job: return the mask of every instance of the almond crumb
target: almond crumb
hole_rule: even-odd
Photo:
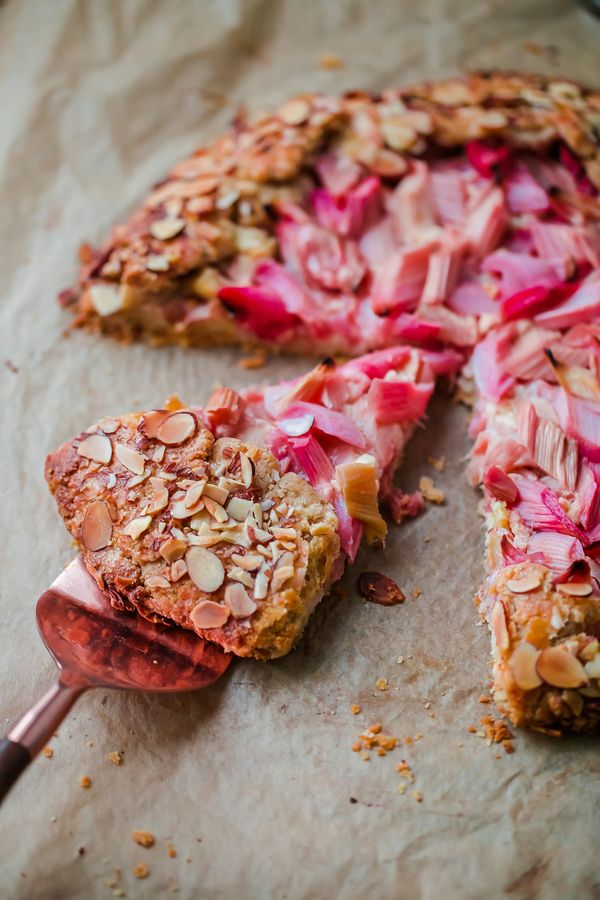
[[[43,755],[47,758],[52,758],[53,756],[53,749],[49,746],[45,746],[42,751]]]
[[[350,708],[352,715],[356,715],[360,714],[361,710],[361,706],[358,704],[352,704]]]
[[[433,482],[430,478],[423,476],[419,482],[419,489],[425,498],[430,502],[436,504],[440,504],[444,503],[445,495],[443,491],[435,486]]]
[[[151,848],[155,843],[155,837],[151,832],[139,830],[134,830],[132,833],[132,837],[135,842],[139,845],[145,848]]]
[[[138,863],[135,867],[133,871],[134,876],[139,879],[143,879],[147,878],[150,873],[150,870],[147,864],[142,863]]]

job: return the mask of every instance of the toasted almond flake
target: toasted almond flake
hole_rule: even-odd
[[[222,210],[228,209],[239,199],[240,193],[239,189],[235,185],[231,185],[221,190],[219,193],[215,203],[217,209]]]
[[[144,515],[135,518],[124,527],[123,532],[134,540],[138,538],[148,529],[152,522],[152,517],[149,515]]]
[[[497,600],[492,610],[490,618],[490,628],[497,648],[501,650],[507,649],[510,644],[510,638],[508,630],[504,605],[501,600]]]
[[[244,588],[240,582],[227,585],[224,595],[224,602],[229,607],[234,618],[245,618],[251,615],[257,609],[257,605]]]
[[[106,284],[95,284],[89,289],[88,293],[92,304],[96,312],[103,317],[111,315],[120,310],[124,304],[124,295],[122,289],[114,285]]]
[[[179,519],[180,520],[188,518],[203,510],[205,506],[205,499],[202,497],[199,498],[195,505],[191,507],[187,507],[185,501],[185,496],[173,502],[170,509],[171,516],[175,519]]]
[[[542,680],[537,671],[536,666],[539,655],[539,651],[531,644],[527,642],[522,642],[516,648],[512,654],[508,662],[510,668],[517,686],[522,690],[532,690],[538,687],[542,684]]]
[[[213,484],[207,484],[203,493],[220,505],[223,506],[229,495],[228,490]]]
[[[157,254],[150,254],[146,260],[146,268],[151,271],[158,272],[163,272],[168,270],[170,265],[169,259],[165,255]]]
[[[182,231],[185,225],[185,221],[180,218],[174,218],[170,219],[159,219],[152,222],[149,228],[151,235],[159,240],[168,240],[174,237]]]
[[[597,654],[593,659],[587,662],[584,667],[586,673],[589,678],[600,679],[600,654]]]
[[[224,508],[216,502],[208,497],[204,498],[204,505],[213,518],[218,522],[223,523],[227,521],[228,515]]]
[[[166,447],[163,445],[157,445],[153,451],[153,458],[155,462],[160,463],[163,461],[166,450]]]
[[[172,582],[175,582],[179,580],[187,574],[187,566],[185,560],[179,559],[172,564],[170,572],[170,577]]]
[[[188,509],[194,508],[202,495],[206,487],[206,479],[194,483],[187,489],[184,501],[184,506]]]
[[[255,571],[259,568],[263,561],[261,556],[257,554],[246,554],[244,555],[232,553],[231,560],[233,564],[242,569],[248,571]]]
[[[191,438],[196,432],[197,424],[195,416],[188,412],[174,412],[162,420],[156,429],[156,438],[164,444],[169,446],[173,446],[182,444]]]
[[[267,576],[264,570],[260,569],[256,576],[254,584],[254,600],[261,600],[267,598],[269,584]]]
[[[592,592],[593,588],[591,583],[583,582],[565,582],[557,585],[558,591],[568,596],[579,597],[584,597],[590,595]]]
[[[529,571],[519,577],[507,580],[506,585],[511,592],[519,594],[523,594],[538,589],[542,583],[542,578],[538,571]]]
[[[109,417],[104,417],[99,420],[98,425],[101,430],[106,434],[112,434],[116,432],[120,427],[120,423],[118,419],[113,418]]]
[[[190,618],[195,627],[201,629],[209,629],[221,627],[225,625],[230,615],[230,610],[228,606],[208,600],[201,602],[191,611]]]
[[[311,107],[308,101],[301,98],[295,98],[288,101],[281,106],[278,111],[279,118],[287,125],[296,126],[305,122],[309,115]]]
[[[381,124],[381,128],[386,144],[392,149],[398,151],[406,151],[415,143],[417,136],[416,131],[408,125],[399,120],[391,119],[384,119]]]
[[[109,509],[107,503],[102,500],[94,500],[89,503],[86,509],[81,529],[81,542],[86,549],[92,551],[97,551],[103,549],[110,543],[112,535],[112,521]]]
[[[226,572],[229,579],[242,584],[251,590],[254,586],[254,581],[249,571],[233,566]]]
[[[159,553],[168,563],[172,563],[181,558],[187,550],[187,542],[184,540],[173,538],[163,543],[160,548]]]
[[[78,455],[96,462],[103,464],[109,464],[111,460],[113,450],[111,441],[105,434],[95,433],[84,439],[79,445],[77,449]]]
[[[163,588],[167,589],[170,588],[170,583],[167,578],[159,575],[153,575],[146,578],[144,582],[145,586],[151,589],[159,588]]]
[[[135,487],[142,483],[148,479],[150,472],[145,473],[140,475],[134,475],[127,483],[127,487],[130,488]]]
[[[124,444],[115,443],[115,455],[121,464],[135,475],[143,475],[145,467],[145,460],[141,453]]]
[[[219,589],[223,582],[225,575],[222,562],[216,554],[206,548],[194,546],[186,552],[186,560],[189,576],[193,583],[201,590],[207,593],[211,593]]]
[[[229,502],[226,508],[228,515],[240,522],[244,521],[252,509],[252,501],[237,497],[232,497]]]
[[[117,480],[116,475],[112,472],[111,471],[108,475],[107,479],[106,486],[108,489],[112,489],[116,486]]]
[[[287,581],[293,577],[295,573],[294,567],[291,565],[285,565],[277,568],[275,571],[271,580],[271,590],[275,593],[279,591]]]
[[[579,660],[563,647],[549,647],[542,650],[537,661],[537,672],[544,681],[553,686],[563,688],[577,688],[584,684],[587,680],[586,672]]]
[[[151,410],[144,413],[140,420],[139,428],[145,436],[151,439],[156,437],[157,430],[161,423],[169,416],[169,412],[165,410]],[[163,449],[163,456],[164,454],[164,447]]]
[[[169,499],[169,493],[167,488],[164,486],[156,489],[147,506],[143,510],[143,514],[155,514],[159,512],[167,506]]]
[[[240,451],[239,455],[240,465],[242,475],[242,479],[246,487],[251,487],[254,475],[254,464],[250,458],[244,453]]]
[[[296,531],[292,528],[285,528],[274,526],[272,529],[272,533],[276,538],[281,540],[290,539],[295,540],[297,536]]]

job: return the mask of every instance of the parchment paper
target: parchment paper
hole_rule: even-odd
[[[488,640],[470,601],[481,577],[481,534],[476,494],[463,480],[466,413],[439,397],[431,410],[429,428],[416,437],[400,482],[410,488],[426,473],[447,491],[447,504],[391,532],[385,553],[363,553],[343,584],[347,594],[322,603],[300,648],[279,663],[237,663],[219,684],[196,695],[161,697],[101,692],[84,697],[53,740],[54,757],[37,759],[0,810],[1,896],[7,898],[102,898],[124,889],[128,897],[165,897],[178,887],[180,898],[496,898],[599,898],[598,829],[600,774],[596,740],[553,741],[536,734],[519,734],[512,757],[466,731],[489,710],[477,702],[487,676]],[[45,453],[104,414],[155,405],[176,390],[193,403],[207,399],[215,380],[244,384],[250,376],[235,366],[239,354],[125,348],[80,334],[60,336],[67,322],[54,297],[75,278],[74,251],[82,238],[98,241],[175,161],[221,129],[239,105],[270,106],[297,89],[377,88],[482,65],[552,71],[599,83],[600,23],[570,3],[557,0],[421,0],[155,2],[151,0],[8,2],[0,8],[1,347],[2,421],[1,709],[8,725],[51,684],[54,669],[35,633],[34,600],[74,554],[41,476]],[[366,604],[355,593],[356,574],[365,566],[392,574],[410,597],[393,610]],[[360,730],[377,721],[399,738],[423,734],[414,745],[365,762],[350,749]],[[274,361],[256,376],[271,379],[304,371],[307,360]],[[406,757],[417,778],[400,796],[395,766]],[[130,839],[133,828],[153,831],[157,845],[146,851]],[[316,64],[320,53],[339,54],[346,67],[327,71]],[[429,470],[424,458],[430,453],[450,460],[442,475]],[[150,865],[149,878],[137,881],[132,870],[139,861]],[[105,758],[114,749],[124,752],[119,768]],[[390,680],[387,693],[374,688],[378,677]],[[123,871],[119,884],[109,885],[115,866]],[[78,786],[83,774],[93,779],[89,791]],[[178,857],[167,856],[166,841],[172,840]],[[351,702],[363,706],[359,716],[350,714]]]

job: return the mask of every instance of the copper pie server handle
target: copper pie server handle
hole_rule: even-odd
[[[26,767],[49,741],[77,699],[91,685],[85,684],[68,685],[61,677],[40,700],[31,707],[17,722],[6,737],[0,741],[0,802],[4,798]]]

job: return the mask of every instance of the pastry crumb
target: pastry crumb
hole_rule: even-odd
[[[422,793],[416,790],[412,792],[412,795],[416,802],[421,803],[423,799]]]
[[[375,683],[375,687],[380,691],[383,692],[387,691],[389,688],[388,680],[384,678],[378,678]]]
[[[446,457],[442,456],[438,458],[431,456],[427,456],[427,463],[435,470],[439,472],[444,471],[446,464]]]
[[[441,489],[437,488],[430,477],[422,476],[419,482],[419,489],[425,498],[430,502],[436,504],[442,504],[445,500],[445,494]]]
[[[177,856],[177,852],[173,845],[171,841],[167,841],[167,855],[171,858],[176,858]]]
[[[417,599],[420,595],[421,597],[422,592],[420,588],[414,588],[411,592],[413,598]]]
[[[361,710],[361,706],[358,704],[352,704],[350,708],[350,710],[353,715],[357,715],[360,714]]]
[[[53,749],[49,746],[45,746],[42,751],[43,755],[47,758],[52,758],[53,756]]]
[[[142,847],[149,848],[155,845],[155,837],[151,832],[139,830],[134,830],[132,833],[132,837],[135,842]]]
[[[107,754],[107,760],[115,765],[120,766],[123,761],[123,754],[119,751],[114,751]]]
[[[343,60],[339,55],[329,52],[320,54],[318,61],[320,67],[327,70],[331,70],[343,68],[345,64]]]
[[[257,353],[257,354],[241,358],[238,362],[238,367],[245,370],[254,370],[262,368],[267,364],[267,356],[263,353]]]
[[[139,863],[134,867],[133,873],[137,879],[144,879],[148,877],[150,873],[150,869],[148,865],[144,863]]]
[[[90,777],[86,775],[80,778],[80,786],[85,789],[89,789],[92,785],[92,781]]]

